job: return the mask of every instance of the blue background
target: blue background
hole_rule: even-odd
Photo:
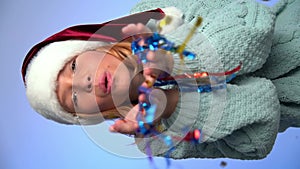
[[[0,5],[0,49],[1,53],[0,60],[1,85],[0,92],[1,97],[0,138],[0,169],[80,169],[84,168],[93,169],[116,168],[146,169],[151,168],[147,159],[135,159],[116,156],[100,148],[89,139],[80,126],[68,126],[59,124],[45,119],[33,111],[26,100],[25,91],[21,76],[21,67],[24,56],[33,45],[56,32],[72,25],[88,23],[93,23],[102,22],[128,14],[129,10],[138,0],[115,0],[111,1],[95,0],[87,0],[83,1],[75,0],[54,0],[50,1],[32,0],[1,0]],[[196,168],[214,169],[221,168],[220,161],[227,161],[226,169],[261,169],[265,168],[274,169],[300,169],[299,157],[300,149],[300,129],[291,128],[282,134],[278,134],[275,146],[271,153],[266,159],[254,161],[248,161],[225,159],[192,159],[172,161],[172,168],[183,168],[185,169]],[[155,158],[155,161],[159,168],[165,168],[166,164],[164,158]]]

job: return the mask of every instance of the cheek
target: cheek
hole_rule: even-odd
[[[86,67],[90,67],[89,68],[94,70],[94,71],[104,66],[105,64],[105,63],[104,59],[94,58],[90,60],[88,64],[86,64]]]
[[[113,82],[111,92],[112,98],[115,105],[120,105],[126,101],[129,101],[129,91],[130,83],[132,79],[132,74],[127,68],[124,64],[120,64],[117,68],[114,74],[113,78]]]
[[[88,55],[86,56],[81,58],[79,64],[80,67],[86,70],[95,71],[100,67],[103,67],[101,66],[105,65],[105,61],[104,57],[101,56],[103,55]]]
[[[112,96],[106,96],[105,98],[97,97],[96,99],[98,104],[98,108],[100,112],[102,112],[108,110],[114,109],[116,107],[111,97]]]
[[[89,113],[93,113],[98,112],[100,111],[98,106],[97,97],[96,99],[95,95],[91,94],[82,94],[78,95],[78,108],[75,108],[76,113],[77,112],[89,114]]]

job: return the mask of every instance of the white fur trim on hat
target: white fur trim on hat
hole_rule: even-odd
[[[61,123],[70,124],[79,124],[78,119],[70,113],[66,112],[59,103],[56,91],[57,76],[67,62],[75,56],[82,53],[86,51],[95,49],[108,43],[103,42],[95,41],[69,40],[65,41],[54,42],[42,48],[32,59],[29,65],[28,65],[25,79],[26,81],[26,93],[29,101],[32,107],[39,113],[45,117]]]

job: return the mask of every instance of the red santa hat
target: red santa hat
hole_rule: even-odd
[[[59,103],[56,92],[57,77],[59,72],[70,59],[83,52],[94,49],[104,44],[118,42],[124,39],[121,29],[128,24],[133,23],[141,23],[146,24],[151,19],[159,20],[163,18],[165,14],[161,9],[157,9],[132,15],[101,24],[83,25],[74,26],[57,33],[34,46],[28,53],[23,61],[22,70],[22,75],[26,90],[26,94],[31,106],[40,114],[49,119],[66,124],[80,124],[84,123],[88,124],[89,122],[78,120],[78,118],[70,113],[66,112]]]

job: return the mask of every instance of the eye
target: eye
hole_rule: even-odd
[[[71,63],[71,69],[74,73],[75,72],[77,64],[76,66],[76,59],[74,59]]]
[[[78,99],[77,96],[77,92],[73,92],[72,96],[72,100],[74,105],[77,106]]]

